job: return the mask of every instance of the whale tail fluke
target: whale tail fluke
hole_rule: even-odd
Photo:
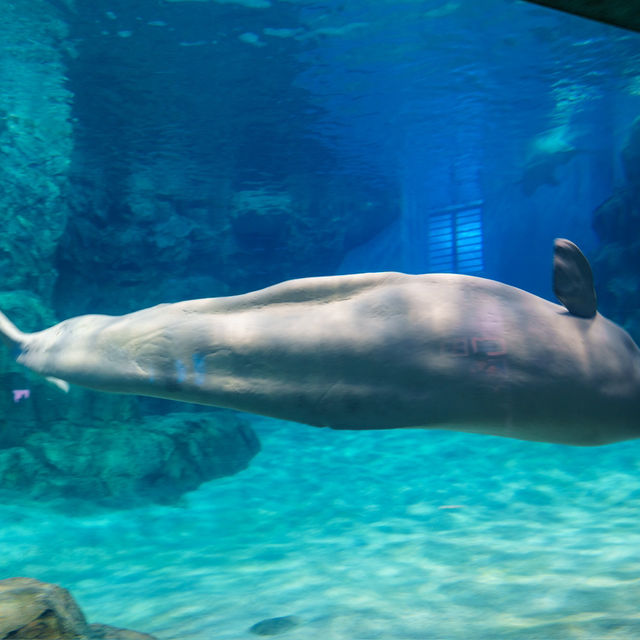
[[[0,339],[6,346],[10,348],[14,357],[17,358],[20,354],[27,340],[29,334],[22,332],[0,311]],[[56,377],[46,376],[45,379],[65,393],[69,391],[69,383]]]
[[[7,346],[12,349],[19,349],[24,342],[27,334],[22,332],[0,311],[0,340]]]

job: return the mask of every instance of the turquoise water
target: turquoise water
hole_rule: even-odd
[[[0,310],[27,332],[85,313],[123,313],[164,302],[242,293],[291,278],[371,271],[465,271],[520,287],[551,300],[551,240],[564,236],[578,243],[593,265],[601,311],[640,338],[640,123],[640,35],[512,0],[30,0],[29,4],[0,0],[0,288]],[[173,504],[107,510],[85,494],[85,503],[35,501],[15,479],[36,470],[0,468],[12,487],[0,486],[0,577],[29,576],[70,589],[89,620],[154,634],[160,640],[227,640],[253,637],[248,628],[264,619],[292,615],[301,623],[282,636],[294,640],[625,640],[640,638],[640,441],[584,449],[437,431],[339,432],[249,417],[262,442],[262,451],[239,474],[205,483]],[[141,418],[192,408],[154,400],[58,391],[15,366],[0,344],[0,454],[36,435],[114,422],[133,433]],[[79,469],[92,466],[80,452]]]
[[[640,445],[631,442],[589,450],[435,431],[335,432],[257,418],[253,421],[264,447],[249,469],[233,477],[210,482],[185,497],[179,506],[150,508],[81,517],[64,516],[40,506],[4,505],[0,507],[3,572],[26,575],[68,586],[90,620],[144,631],[166,640],[202,640],[252,637],[246,630],[261,619],[286,615],[300,616],[301,624],[282,637],[348,639],[545,639],[628,639],[640,635],[637,601],[640,596],[640,530],[637,523],[640,504]]]

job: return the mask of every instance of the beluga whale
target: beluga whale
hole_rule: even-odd
[[[436,428],[571,445],[599,445],[640,437],[640,351],[627,332],[598,313],[590,265],[577,246],[564,238],[554,241],[553,285],[561,306],[515,287],[484,278],[457,274],[410,275],[392,272],[306,278],[287,281],[264,289],[240,295],[162,304],[121,316],[87,315],[71,318],[37,333],[23,333],[4,315],[0,313],[0,335],[19,363],[46,377],[107,392],[145,395],[229,408],[334,429]]]

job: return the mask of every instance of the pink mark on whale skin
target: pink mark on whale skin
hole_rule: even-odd
[[[30,398],[30,389],[12,389],[14,403],[19,403],[21,400]]]

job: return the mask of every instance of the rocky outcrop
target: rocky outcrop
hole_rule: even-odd
[[[596,280],[600,311],[626,328],[638,343],[640,342],[640,222],[640,117],[633,124],[621,155],[626,181],[593,213],[593,228],[602,243],[600,250],[592,261]]]
[[[296,63],[297,40],[284,38],[279,46],[288,47],[275,66],[272,57],[260,55],[228,26],[238,19],[244,31],[263,30],[264,13],[229,9],[219,2],[151,3],[144,6],[99,1],[77,4],[68,21],[77,52],[69,61],[67,72],[74,103],[74,148],[68,204],[72,211],[57,249],[55,311],[61,317],[86,313],[121,313],[160,302],[239,293],[291,278],[333,273],[348,250],[372,237],[400,213],[395,190],[381,171],[349,172],[331,140],[310,135],[321,116],[297,81],[302,67]],[[298,20],[296,7],[278,4],[278,21]],[[209,30],[204,41],[200,25],[220,25]]]
[[[65,422],[55,423],[46,430],[30,433],[18,444],[0,449],[0,488],[38,499],[81,499],[92,505],[98,504],[114,507],[132,507],[146,502],[169,503],[176,501],[184,492],[197,488],[202,482],[236,473],[245,468],[260,449],[258,438],[247,422],[230,412],[182,413],[147,417],[134,424],[108,423],[83,425]]]
[[[349,250],[373,236],[393,220],[397,211],[387,192],[362,185],[355,187],[338,178],[324,184],[312,175],[292,174],[284,186],[262,185],[234,189],[222,183],[217,193],[212,193],[211,185],[192,184],[184,173],[178,172],[167,178],[174,165],[156,164],[154,176],[132,167],[126,190],[114,190],[99,181],[75,181],[71,200],[72,214],[58,248],[55,304],[58,315],[75,315],[90,312],[119,314],[154,304],[184,299],[234,294],[260,288],[286,279],[333,273]]]
[[[0,23],[0,105],[0,211],[0,257],[1,289],[9,291],[27,289],[49,304],[57,274],[54,263],[58,242],[66,226],[68,214],[66,196],[73,141],[71,122],[71,94],[67,87],[65,55],[67,48],[67,25],[52,4],[41,0],[34,0],[26,11],[21,4],[3,3],[3,19]]]
[[[43,640],[156,640],[150,635],[100,624],[88,624],[82,612],[68,591],[60,586],[24,577],[17,577],[0,580],[0,640],[38,639]]]

